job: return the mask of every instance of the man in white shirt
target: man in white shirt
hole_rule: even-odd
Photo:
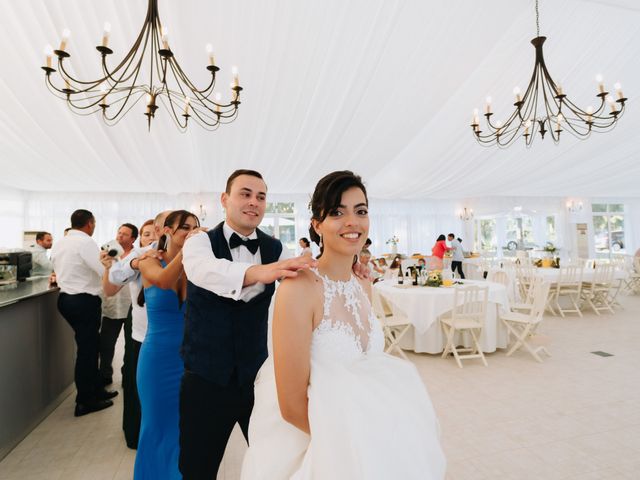
[[[53,271],[53,266],[47,255],[47,251],[52,248],[52,235],[48,232],[38,232],[36,235],[36,243],[30,246],[29,249],[32,254],[32,276],[49,276]]]
[[[112,383],[113,370],[112,365],[117,340],[122,329],[126,322],[131,322],[130,311],[132,300],[129,289],[123,289],[111,296],[104,296],[102,304],[102,320],[100,332],[100,342],[99,369],[103,385],[108,385]],[[125,223],[119,227],[116,237],[116,241],[124,249],[120,259],[127,257],[133,250],[133,244],[138,236],[138,228],[130,223]],[[125,328],[125,336],[131,332],[131,328]]]
[[[451,248],[453,249],[452,262],[451,266],[454,273],[457,271],[461,279],[465,279],[464,273],[462,269],[462,264],[464,257],[462,246],[460,241],[456,237],[453,233],[449,233],[448,238]]]
[[[71,216],[72,230],[52,248],[52,260],[60,292],[58,300],[58,309],[75,333],[77,352],[74,378],[77,390],[75,416],[80,416],[112,406],[113,402],[109,399],[115,397],[118,393],[105,391],[100,381],[98,366],[99,332],[101,312],[101,279],[104,269],[99,259],[99,248],[91,238],[95,229],[95,219],[90,211],[81,209],[75,211]]]
[[[248,435],[248,424],[253,406],[253,385],[257,372],[267,355],[267,319],[275,280],[287,276],[295,276],[297,270],[315,265],[316,261],[308,255],[292,258],[288,250],[277,240],[257,229],[266,209],[266,184],[259,173],[251,170],[238,170],[229,177],[221,202],[226,212],[226,220],[212,230],[194,235],[185,242],[183,249],[183,266],[188,279],[184,338],[182,352],[185,368],[180,395],[180,470],[185,480],[215,478],[230,434],[235,424],[239,424],[246,439]]]

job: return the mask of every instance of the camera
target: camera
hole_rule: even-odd
[[[114,239],[106,243],[101,246],[101,250],[107,252],[108,256],[113,257],[117,257],[121,256],[124,252],[124,250],[120,244]]]

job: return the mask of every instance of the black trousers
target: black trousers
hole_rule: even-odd
[[[132,325],[131,315],[130,313],[124,324],[125,340],[125,349],[122,370],[123,404],[123,421],[122,426],[127,446],[132,449],[137,449],[139,437],[141,421],[141,409],[138,395],[136,377],[137,379],[137,366],[140,350],[142,343],[135,340],[131,337]]]
[[[237,422],[240,426],[245,438],[248,439],[248,425],[254,402],[254,394],[253,383],[243,386],[238,385],[236,375],[228,386],[218,386],[189,371],[185,371],[182,379],[180,395],[180,447],[179,468],[184,480],[215,480],[230,435]]]
[[[102,322],[100,332],[99,370],[100,374],[103,379],[112,379],[113,373],[112,364],[115,350],[115,346],[121,330],[127,318],[116,318],[102,317]]]
[[[100,297],[88,294],[78,294],[72,295],[61,292],[58,299],[58,310],[74,331],[77,350],[74,378],[77,390],[76,403],[89,403],[95,401],[97,392],[102,388],[98,368],[99,332],[101,313],[101,301]]]
[[[452,266],[452,270],[455,274],[456,270],[460,276],[461,279],[465,279],[465,276],[462,269],[462,261],[452,261],[451,268]]]

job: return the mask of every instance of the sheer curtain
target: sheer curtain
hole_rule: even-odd
[[[0,187],[0,249],[13,248],[22,247],[23,232],[25,229],[24,221],[25,195],[23,191],[6,187]]]

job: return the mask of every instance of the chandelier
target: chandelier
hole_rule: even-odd
[[[589,106],[584,109],[580,108],[567,97],[560,84],[555,83],[548,71],[543,56],[543,44],[547,38],[539,34],[539,19],[538,0],[535,5],[537,37],[531,40],[536,52],[534,70],[529,84],[523,94],[519,87],[514,87],[515,109],[507,121],[492,121],[491,97],[487,97],[484,112],[486,130],[481,130],[478,108],[473,111],[471,127],[475,138],[480,144],[504,147],[511,145],[518,137],[523,136],[527,147],[531,145],[537,132],[543,140],[548,132],[555,144],[559,142],[561,132],[566,131],[581,139],[587,138],[594,131],[607,131],[612,129],[624,112],[626,99],[619,83],[615,83],[616,99],[606,90],[601,75],[597,75],[598,91],[597,96],[599,104],[596,108]]]
[[[70,34],[68,30],[64,29],[59,49],[53,50],[51,46],[45,46],[46,65],[42,67],[46,74],[45,82],[50,91],[64,100],[73,112],[83,115],[101,112],[103,120],[110,126],[119,122],[141,99],[145,99],[146,107],[144,114],[147,118],[149,131],[160,102],[181,131],[186,131],[190,118],[207,130],[215,130],[222,124],[230,123],[237,118],[241,90],[237,69],[232,68],[231,98],[228,103],[223,103],[221,94],[214,91],[218,69],[216,65],[211,45],[205,46],[210,61],[206,68],[211,74],[210,82],[204,89],[198,89],[181,68],[170,47],[167,29],[163,28],[158,13],[158,0],[149,0],[145,22],[133,46],[122,60],[112,69],[107,64],[107,58],[114,52],[108,47],[111,25],[105,22],[101,45],[95,47],[101,56],[102,77],[92,80],[80,80],[73,77],[65,67],[65,60],[71,56],[66,49]],[[53,83],[52,76],[58,70],[62,83],[58,86]],[[140,83],[140,77],[145,75],[143,69],[147,69],[148,78],[147,83]],[[53,54],[57,56],[57,70],[52,68]]]
[[[474,214],[472,209],[467,209],[469,208],[465,207],[460,211],[458,215],[460,219],[461,220],[465,221],[469,221],[473,219],[474,218]]]

